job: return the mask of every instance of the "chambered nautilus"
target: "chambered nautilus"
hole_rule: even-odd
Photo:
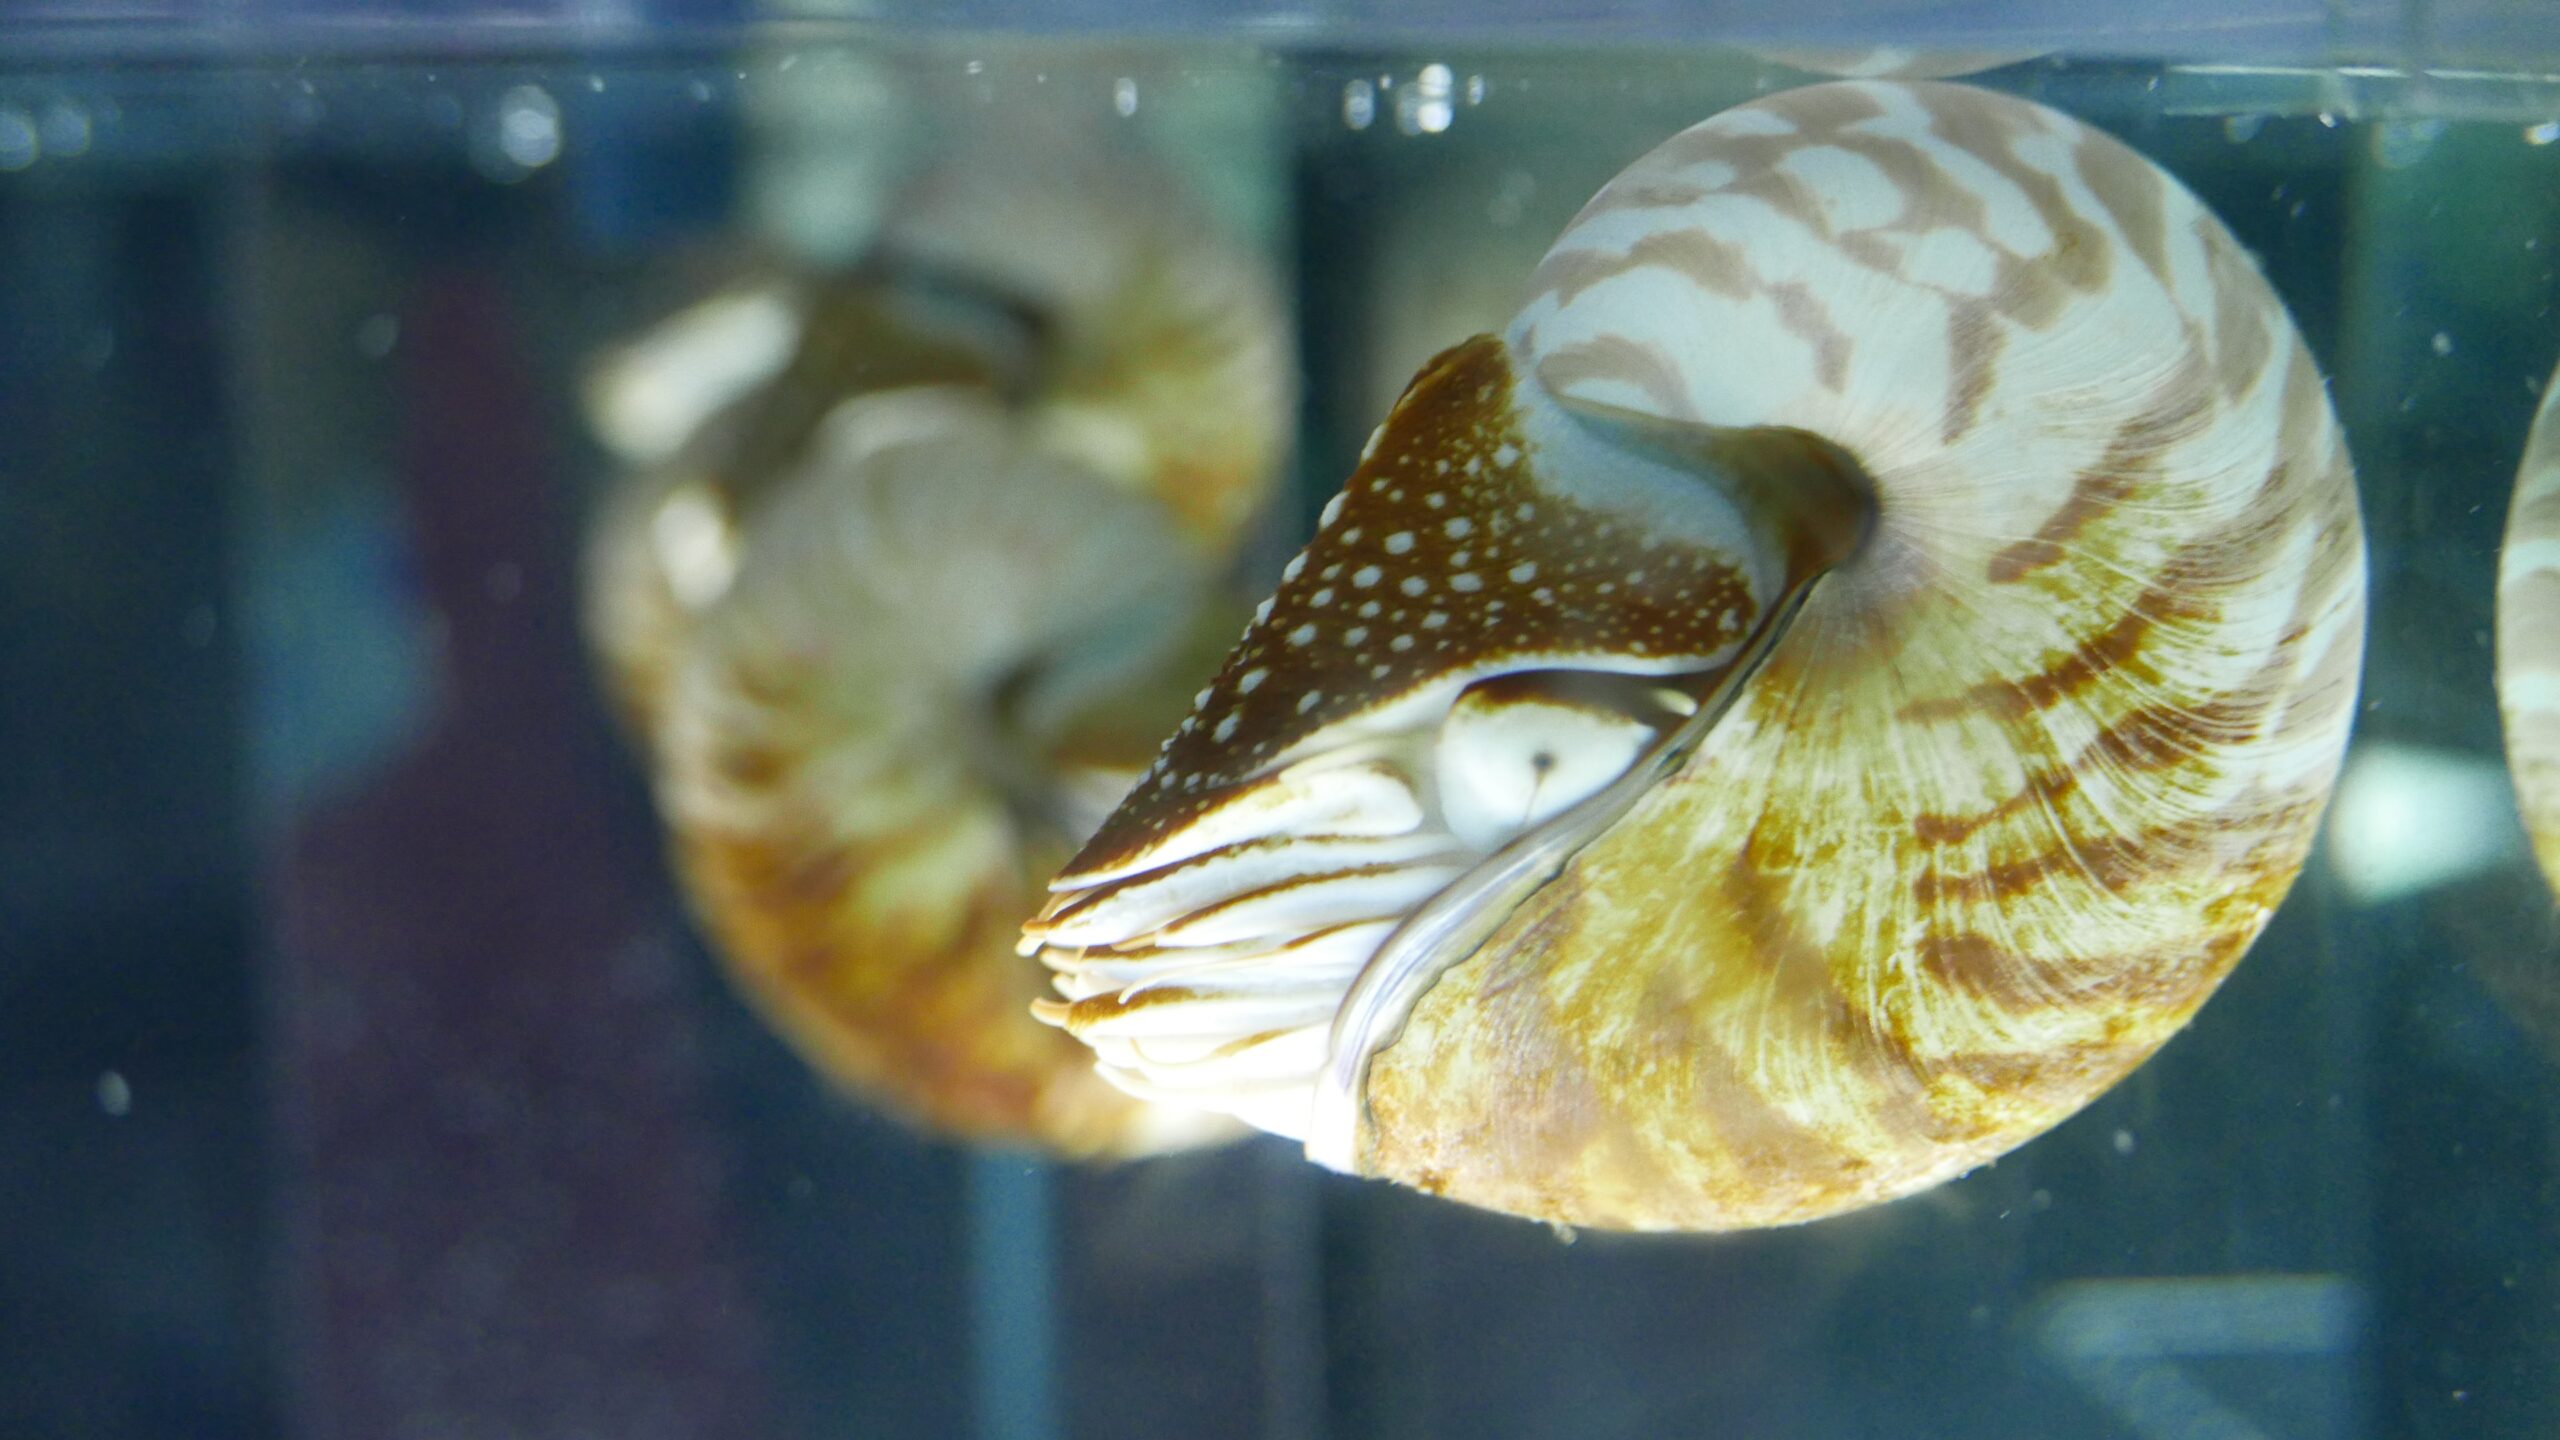
[[[2555,887],[2560,887],[2560,372],[2555,372],[2529,435],[2516,481],[2500,563],[2496,618],[2497,684],[2510,766],[2520,809],[2540,867]]]
[[[588,559],[588,630],[650,766],[688,895],[741,990],[822,1070],[940,1132],[1089,1154],[1141,1153],[1229,1133],[1231,1119],[1127,1096],[1095,1075],[1087,1050],[1031,1018],[1041,973],[1013,953],[1019,924],[1038,907],[1041,882],[1117,801],[1243,614],[1219,603],[1218,577],[1277,469],[1293,401],[1288,329],[1268,269],[1151,177],[1070,156],[974,153],[938,169],[903,198],[877,248],[847,274],[756,279],[682,313],[602,367],[589,396],[599,429],[635,466],[601,510]]]
[[[1303,1143],[1320,1162],[1535,1218],[1608,1227],[1718,1229],[1802,1221],[1913,1192],[1994,1158],[2084,1106],[2182,1027],[2257,935],[2304,861],[2346,742],[2359,671],[2365,563],[2351,467],[2320,376],[2279,302],[2225,227],[2169,176],[2115,140],[2039,105],[1948,84],[1825,83],[1742,105],[1674,137],[1608,183],[1548,252],[1508,332],[1459,343],[1412,382],[1280,586],[1133,792],[1061,875],[1027,936],[1064,998],[1041,1005],[1131,1091],[1224,1110]]]

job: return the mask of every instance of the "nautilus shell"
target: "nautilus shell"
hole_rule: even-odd
[[[2500,563],[2496,629],[2497,684],[2508,755],[2519,806],[2542,870],[2560,888],[2560,374],[2555,374],[2532,428],[2517,476]]]
[[[739,987],[822,1071],[941,1133],[1093,1154],[1143,1153],[1229,1133],[1226,1117],[1132,1098],[1097,1077],[1085,1049],[1029,1016],[1041,975],[1013,952],[1018,927],[1039,905],[1039,883],[1116,803],[1242,616],[1221,603],[1219,576],[1276,471],[1292,401],[1287,328],[1267,269],[1158,184],[1056,154],[945,165],[906,195],[875,251],[848,274],[766,273],[684,312],[601,367],[589,398],[600,432],[635,468],[601,506],[588,561],[588,631],[642,748],[689,897]]]
[[[1910,1193],[1981,1164],[2062,1120],[2132,1069],[2187,1021],[2258,934],[2304,860],[2348,735],[2362,640],[2364,555],[2350,465],[2320,377],[2280,304],[2225,228],[2168,176],[2118,142],[2039,105],[1945,84],[1836,83],[1744,104],[1671,139],[1606,186],[1552,247],[1509,331],[1449,349],[1415,379],[1283,583],[1127,801],[1063,872],[1024,942],[1057,973],[1043,1016],[1089,1042],[1116,1083],[1301,1138],[1315,1160],[1521,1215],[1606,1227],[1716,1229],[1798,1222]]]

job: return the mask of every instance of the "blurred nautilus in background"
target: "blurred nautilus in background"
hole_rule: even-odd
[[[742,991],[815,1065],[867,1097],[950,1135],[1088,1154],[1136,1154],[1210,1139],[1233,1128],[1224,1117],[1137,1100],[1102,1082],[1085,1049],[1030,1017],[1042,976],[1012,948],[1048,874],[1115,803],[1244,620],[1219,583],[1278,470],[1293,405],[1293,354],[1277,286],[1259,256],[1224,239],[1152,171],[1033,148],[963,151],[905,193],[872,251],[848,272],[751,278],[676,315],[597,366],[587,396],[597,431],[629,467],[599,507],[586,561],[588,634],[651,773],[691,902]]]
[[[2560,888],[2560,371],[2546,388],[2518,470],[2500,562],[2495,641],[2496,679],[2510,767],[2520,810],[2540,866],[2555,888]]]
[[[1717,1229],[1798,1222],[1911,1193],[1983,1163],[2075,1113],[2184,1026],[2256,937],[2298,872],[2334,780],[2354,709],[2363,630],[2365,558],[2351,467],[2320,376],[2279,301],[2224,226],[2168,175],[2115,140],[2043,106],[1949,84],[1833,83],[1746,103],[1672,138],[1605,186],[1548,252],[1510,328],[1448,349],[1416,378],[1271,599],[1125,803],[1063,872],[1024,943],[1053,969],[1062,997],[1040,1007],[1133,1092],[1232,1112],[1334,1166],[1523,1215],[1605,1227]]]

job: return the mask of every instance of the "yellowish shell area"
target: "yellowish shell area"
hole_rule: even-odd
[[[1603,191],[1552,252],[1511,342],[1555,393],[1689,422],[1802,426],[1859,456],[1878,484],[1880,517],[1865,549],[1819,585],[1765,667],[1680,772],[1648,794],[1424,996],[1402,1036],[1373,1057],[1362,1168],[1481,1205],[1589,1225],[1707,1230],[1800,1221],[1911,1192],[1979,1164],[2071,1115],[2182,1027],[2255,938],[2304,860],[2348,734],[2361,652],[2364,560],[2350,466],[2320,379],[2279,303],[2222,225],[2163,173],[2109,138],[2042,107],[1947,85],[1837,84],[1790,92],[1725,114],[1670,141]]]
[[[2517,477],[2500,565],[2496,634],[2497,681],[2508,754],[2519,805],[2540,865],[2555,887],[2560,887],[2560,375],[2555,375],[2533,426]]]
[[[631,467],[599,505],[587,556],[587,630],[648,762],[689,898],[741,990],[817,1067],[857,1092],[946,1134],[1089,1154],[1141,1154],[1231,1134],[1229,1121],[1129,1098],[1093,1075],[1089,1052],[1028,1015],[1042,984],[1011,943],[1049,871],[1069,853],[1197,684],[1184,650],[1204,622],[1233,633],[1211,583],[1275,479],[1294,393],[1287,324],[1267,265],[1222,237],[1151,171],[1087,156],[1049,168],[972,151],[917,184],[865,266],[846,275],[762,274],[675,318],[602,370],[589,398],[601,432]]]

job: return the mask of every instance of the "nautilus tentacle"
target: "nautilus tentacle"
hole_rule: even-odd
[[[2519,805],[2539,863],[2555,887],[2560,887],[2560,374],[2555,374],[2533,425],[2517,475],[2500,563],[2496,629],[2497,684],[2509,761]]]
[[[864,261],[847,274],[758,276],[687,312],[601,368],[589,398],[601,433],[636,469],[601,506],[587,570],[589,632],[648,756],[676,861],[705,929],[743,991],[818,1066],[863,1094],[956,1136],[1038,1142],[1071,1153],[1138,1153],[1220,1136],[1232,1120],[1126,1097],[1094,1075],[1086,1050],[1028,1016],[1040,978],[1011,945],[1047,874],[1110,808],[1216,659],[1193,643],[1206,623],[1233,634],[1215,579],[1275,472],[1290,392],[1285,323],[1266,271],[1151,181],[1084,160],[1052,167],[937,172],[921,183]]]
[[[1800,1221],[1913,1192],[1997,1156],[2085,1105],[2181,1027],[2256,936],[2303,861],[2347,738],[2363,629],[2363,550],[2350,466],[2320,378],[2283,309],[2225,228],[2169,177],[2115,141],[2045,107],[1946,84],[1821,84],[1739,107],[1673,138],[1608,184],[1550,250],[1510,331],[1447,351],[1416,380],[1241,645],[1125,804],[1063,873],[1026,940],[1058,974],[1044,1017],[1091,1042],[1116,1082],[1302,1137],[1317,1160],[1524,1215],[1606,1226],[1710,1229]]]

